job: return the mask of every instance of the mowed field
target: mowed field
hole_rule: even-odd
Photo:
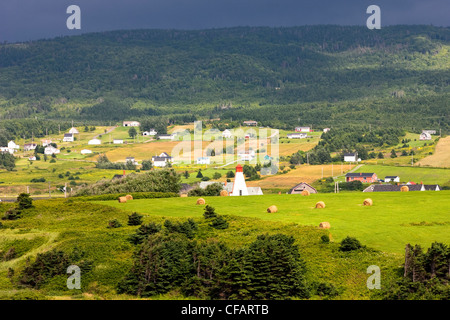
[[[415,192],[401,193],[397,192],[375,193],[366,193],[316,194],[306,197],[298,195],[273,195],[238,197],[206,197],[206,203],[214,207],[218,214],[242,216],[302,225],[317,226],[322,222],[326,221],[331,224],[331,233],[334,241],[339,241],[348,236],[356,237],[365,245],[382,251],[400,254],[404,252],[404,248],[407,243],[418,244],[428,248],[433,241],[450,243],[450,191],[438,192]],[[156,199],[146,200],[134,200],[127,203],[119,203],[115,201],[104,201],[98,202],[131,212],[137,212],[147,215],[153,215],[169,217],[201,217],[204,211],[204,206],[196,205],[196,198],[183,198]],[[367,196],[373,200],[374,205],[369,207],[361,205]],[[275,205],[279,208],[277,213],[267,213],[266,209],[271,205]],[[315,204],[319,201],[323,201],[327,204],[325,209],[315,209]]]
[[[439,167],[443,167],[450,168],[450,136],[440,139],[436,146],[435,153],[419,161],[417,164],[423,166]]]
[[[422,182],[425,184],[450,184],[450,169],[438,168],[427,168],[415,166],[416,167],[394,166],[372,165],[363,165],[358,169],[354,171],[357,172],[376,173],[379,179],[383,179],[387,176],[399,176],[401,181],[401,182],[405,182],[412,181],[418,183]]]

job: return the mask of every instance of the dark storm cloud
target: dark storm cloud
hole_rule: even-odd
[[[398,24],[431,24],[439,26],[449,26],[450,1],[446,0],[293,0],[107,0],[0,0],[0,41],[22,41],[81,33],[77,31],[69,31],[66,27],[66,8],[72,4],[80,6],[82,13],[82,33],[88,32],[123,29],[150,28],[197,29],[237,26],[292,26],[321,24],[364,25],[368,15],[364,12],[370,4],[380,5],[382,13],[382,26]]]

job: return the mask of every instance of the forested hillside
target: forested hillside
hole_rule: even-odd
[[[450,29],[430,26],[394,26],[372,31],[362,27],[326,26],[305,26],[288,28],[247,27],[196,31],[154,30],[115,31],[24,43],[0,45],[0,119],[23,118],[34,116],[56,119],[71,119],[107,121],[117,121],[134,117],[176,115],[179,120],[203,117],[242,120],[249,116],[265,124],[286,128],[303,122],[309,125],[339,126],[348,123],[369,123],[381,126],[425,127],[449,128],[450,74]]]

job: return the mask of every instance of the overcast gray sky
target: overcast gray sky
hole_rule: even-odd
[[[249,0],[79,0],[0,0],[0,41],[16,42],[91,32],[124,29],[160,28],[181,29],[197,29],[242,26],[295,26],[320,24],[365,25],[368,15],[365,11],[369,5],[378,5],[381,9],[381,20],[382,26],[401,24],[423,24],[439,26],[450,26],[450,0]],[[67,30],[66,21],[69,16],[66,12],[68,5],[78,5],[81,9],[81,31]]]

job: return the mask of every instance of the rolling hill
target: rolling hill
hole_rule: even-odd
[[[446,133],[449,127],[450,29],[430,26],[394,26],[375,31],[362,27],[326,26],[304,26],[287,28],[246,27],[192,31],[172,30],[142,30],[105,32],[30,42],[0,45],[0,119],[36,117],[41,118],[107,121],[117,121],[134,117],[153,116],[168,116],[179,120],[203,117],[239,120],[246,119],[250,113],[255,120],[280,128],[289,128],[301,122],[311,125],[342,126],[346,124],[373,124],[379,126],[399,126],[412,128],[439,127]]]

